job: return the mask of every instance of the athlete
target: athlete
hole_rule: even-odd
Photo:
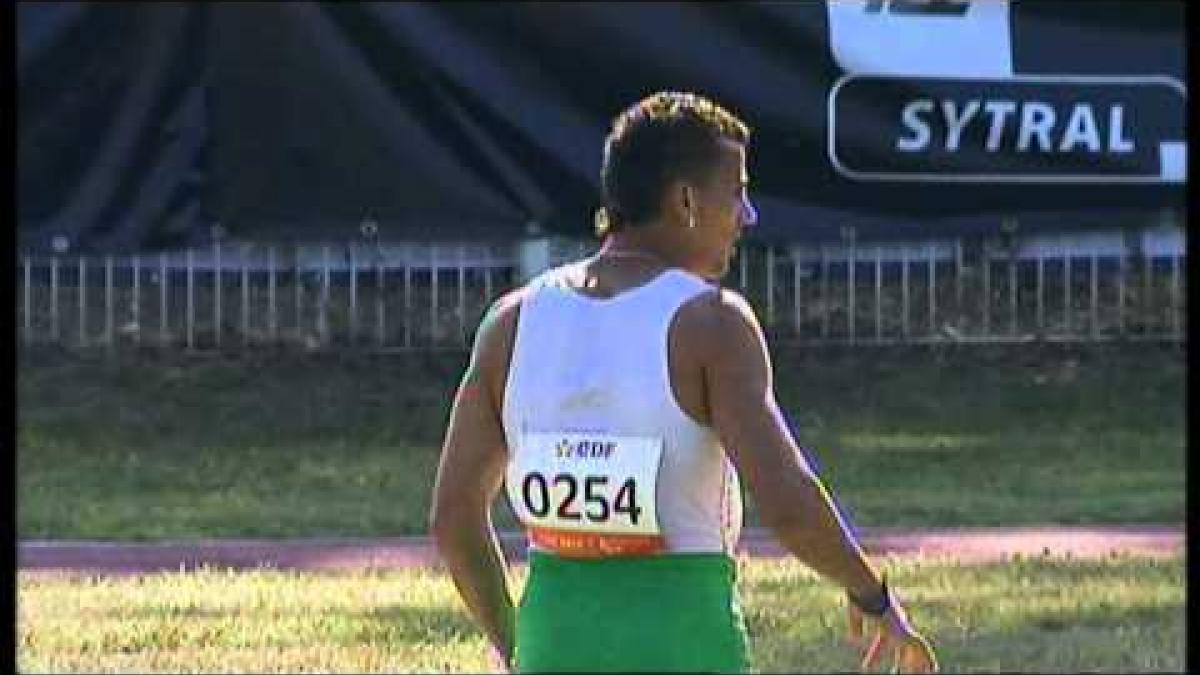
[[[470,361],[454,399],[434,489],[429,525],[459,592],[504,667],[523,672],[743,672],[749,668],[747,637],[736,591],[735,546],[742,523],[741,480],[746,482],[765,524],[792,554],[847,592],[850,638],[864,649],[863,668],[873,668],[887,655],[902,672],[935,672],[935,655],[842,521],[789,431],[773,394],[772,368],[763,332],[750,306],[739,294],[716,285],[726,273],[739,235],[758,218],[747,196],[749,127],[721,106],[696,94],[660,91],[619,114],[605,142],[602,176],[603,206],[596,218],[603,241],[599,254],[548,271],[497,301],[480,324]],[[489,507],[502,488],[528,536],[530,570],[519,605],[515,607]]]

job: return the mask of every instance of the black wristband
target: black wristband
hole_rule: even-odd
[[[847,595],[850,601],[864,613],[874,616],[883,616],[891,606],[891,595],[887,585],[886,574],[881,579],[879,596],[866,599],[859,597],[848,591]]]

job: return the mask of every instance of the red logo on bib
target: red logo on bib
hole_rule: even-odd
[[[652,555],[662,552],[665,547],[662,535],[626,535],[579,532],[545,528],[529,528],[530,540],[539,547],[553,552],[563,557],[574,558],[596,558],[610,556],[633,556]]]

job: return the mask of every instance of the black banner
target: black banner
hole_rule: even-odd
[[[381,238],[512,238],[538,231],[586,235],[596,205],[603,138],[613,117],[626,105],[658,89],[695,90],[729,105],[755,128],[749,154],[752,194],[761,214],[757,236],[776,239],[829,239],[853,225],[863,237],[912,237],[995,229],[1002,214],[1021,214],[1022,228],[1068,228],[1086,221],[1063,214],[1102,210],[1106,218],[1182,206],[1186,172],[1183,2],[1175,0],[841,0],[786,3],[153,3],[19,3],[18,8],[18,211],[20,244],[27,250],[49,250],[57,237],[75,251],[151,250],[206,242],[217,232],[245,240],[337,241],[359,236],[362,222],[375,221]]]

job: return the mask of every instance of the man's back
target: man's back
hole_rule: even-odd
[[[741,524],[741,495],[736,474],[711,429],[695,420],[677,401],[668,353],[677,313],[699,296],[713,292],[711,284],[682,270],[666,267],[648,280],[603,299],[587,295],[572,277],[573,265],[547,272],[523,293],[503,397],[503,415],[509,458],[507,481],[509,499],[521,520],[530,526],[535,546],[555,551],[548,533],[561,529],[577,535],[566,539],[582,546],[587,542],[612,547],[622,531],[659,539],[662,552],[732,552]],[[542,490],[543,476],[560,474],[582,486],[589,480],[610,486],[607,490],[597,487],[596,510],[577,518],[570,504],[561,518],[554,511],[538,516],[545,506],[542,495],[588,497],[564,481],[563,490]],[[639,523],[628,522],[633,513],[612,510],[604,502],[618,494],[646,505]],[[621,477],[604,473],[610,465],[624,468]],[[591,474],[575,476],[576,464]],[[588,550],[576,550],[567,554],[588,555]],[[532,489],[524,481],[534,474]]]

